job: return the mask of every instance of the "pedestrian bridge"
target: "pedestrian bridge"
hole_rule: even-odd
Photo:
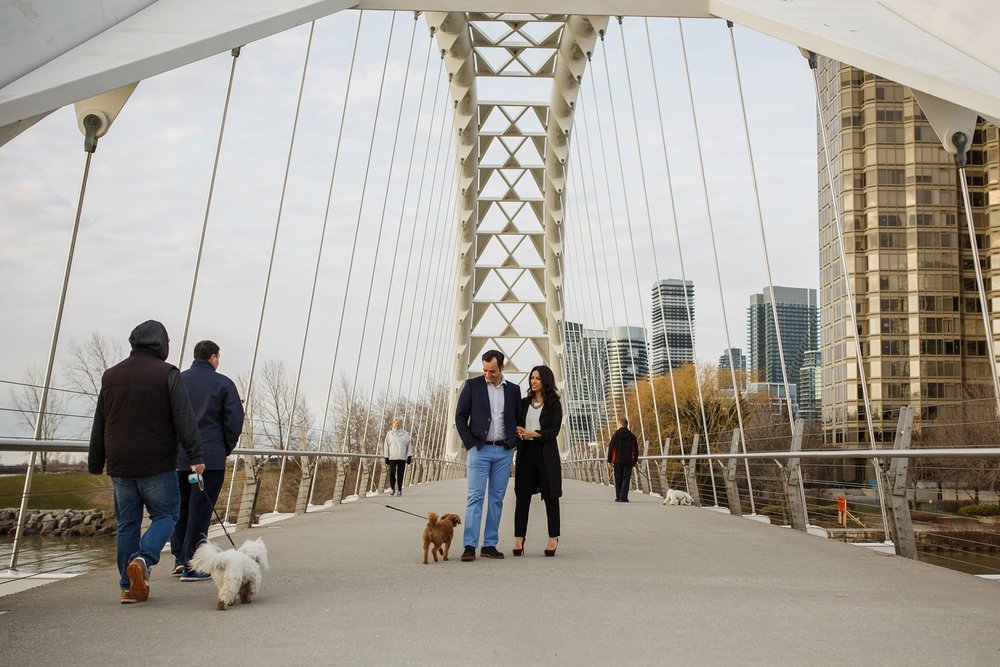
[[[614,503],[609,487],[566,479],[563,503],[563,535],[556,558],[544,558],[545,520],[540,502],[533,509],[524,558],[510,557],[514,493],[508,493],[499,546],[507,559],[421,564],[422,520],[387,508],[387,504],[418,514],[464,511],[465,480],[455,479],[409,487],[402,499],[380,495],[240,531],[235,539],[263,536],[269,548],[271,569],[254,604],[216,612],[212,584],[180,584],[162,566],[154,569],[149,602],[119,606],[114,567],[0,598],[0,661],[6,665],[101,664],[138,657],[150,664],[559,664],[768,664],[827,665],[861,661],[888,664],[996,664],[1000,658],[1000,583],[702,508],[662,506],[656,497],[635,493],[629,505]]]

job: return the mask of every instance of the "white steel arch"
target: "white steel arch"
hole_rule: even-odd
[[[543,363],[551,367],[561,386],[562,322],[562,196],[565,185],[565,166],[576,98],[588,58],[607,19],[573,16],[428,12],[426,18],[442,50],[450,80],[458,143],[457,160],[459,197],[455,345],[450,406],[454,406],[463,381],[477,374],[480,355],[487,349],[500,349],[507,357],[505,373],[511,381],[522,382],[532,366]],[[524,99],[519,88],[506,82],[527,77],[551,82],[548,101]],[[461,450],[454,429],[449,431],[448,453],[455,456]],[[491,99],[480,99],[476,81],[491,82]]]

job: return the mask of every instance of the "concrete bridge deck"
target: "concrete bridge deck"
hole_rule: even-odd
[[[464,512],[465,480],[453,480],[410,488],[402,498],[377,497],[244,531],[237,538],[264,536],[272,568],[255,603],[217,612],[211,583],[179,583],[162,564],[154,572],[149,602],[120,606],[113,567],[0,598],[0,665],[104,665],[109,663],[285,665],[516,664],[593,665],[624,664],[764,664],[821,665],[867,662],[914,665],[1000,665],[1000,583],[698,508],[661,506],[657,500],[635,494],[630,504],[614,504],[609,488],[566,480],[563,507],[563,536],[556,558],[541,557],[545,541],[544,508],[535,498],[525,558],[510,557],[514,497],[509,492],[500,535],[504,561],[460,562],[461,536],[456,535],[453,561],[420,564],[421,520],[383,507],[388,503],[416,512]]]

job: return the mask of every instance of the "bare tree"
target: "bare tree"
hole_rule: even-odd
[[[263,364],[260,377],[253,387],[252,395],[247,394],[247,379],[241,375],[237,380],[240,392],[245,398],[248,407],[242,439],[245,444],[251,447],[265,447],[275,449],[308,450],[318,448],[319,436],[315,428],[313,415],[304,396],[294,397],[294,388],[290,382],[284,361],[268,360]],[[293,397],[297,405],[293,414],[292,407]]]
[[[24,372],[22,384],[10,389],[10,395],[21,421],[34,434],[39,404],[42,396],[44,375],[40,367],[32,366]],[[50,390],[46,403],[46,411],[42,416],[39,434],[42,440],[55,439],[65,416],[66,397],[63,393]],[[40,471],[45,472],[51,456],[50,452],[39,452]]]
[[[106,369],[120,361],[124,356],[123,346],[118,340],[110,341],[94,330],[85,341],[81,342],[71,338],[68,347],[68,357],[63,364],[63,371],[68,387],[89,399],[92,407],[96,404],[97,396],[100,390],[102,377]]]

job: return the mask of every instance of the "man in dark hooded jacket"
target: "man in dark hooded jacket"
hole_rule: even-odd
[[[204,470],[200,436],[188,396],[178,369],[167,362],[169,340],[166,329],[160,322],[149,320],[137,326],[128,338],[132,349],[129,358],[104,371],[90,441],[88,467],[91,473],[100,474],[106,469],[113,483],[117,529],[117,560],[120,576],[121,604],[135,603],[149,599],[149,570],[156,564],[178,518],[180,501],[177,484],[178,440],[183,445],[194,471],[200,473]],[[144,506],[152,522],[144,533],[140,534]]]
[[[638,440],[634,433],[628,429],[628,421],[623,416],[618,423],[620,428],[613,434],[609,444],[607,460],[609,464],[613,464],[616,494],[615,502],[629,502],[628,498],[632,469],[638,462]]]

